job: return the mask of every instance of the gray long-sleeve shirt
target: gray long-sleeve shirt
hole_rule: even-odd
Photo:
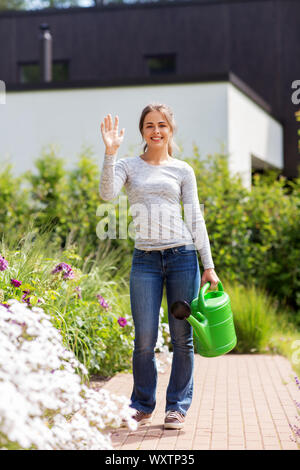
[[[197,191],[197,184],[193,168],[185,161],[174,158],[161,165],[154,165],[146,162],[140,156],[124,158],[117,160],[115,155],[105,155],[100,181],[99,190],[101,198],[105,201],[114,200],[119,194],[123,186],[125,186],[130,206],[130,210],[135,228],[135,247],[142,250],[161,250],[182,245],[193,244],[199,252],[204,269],[214,268],[206,225],[200,207]],[[182,216],[181,202],[183,203],[184,213],[184,220]]]

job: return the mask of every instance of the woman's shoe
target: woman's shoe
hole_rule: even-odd
[[[136,412],[134,416],[132,418],[137,421],[138,425],[138,426],[146,424],[151,422],[152,420],[152,413],[145,413],[139,410],[136,410]],[[125,421],[123,418],[122,423],[122,427],[127,425],[126,419]]]
[[[164,428],[167,429],[182,429],[184,425],[185,420],[185,416],[181,413],[178,411],[167,411],[164,423]]]
[[[150,413],[145,413],[139,410],[138,409],[133,417],[133,419],[137,421],[138,425],[143,425],[151,422],[152,420],[152,414]]]

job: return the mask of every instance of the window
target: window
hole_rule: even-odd
[[[22,83],[41,83],[40,70],[40,64],[36,62],[35,63],[19,63],[19,81]],[[68,61],[54,61],[52,65],[52,81],[54,82],[67,81],[69,78],[69,65]]]
[[[19,67],[19,73],[20,79],[18,80],[22,83],[36,83],[40,81],[40,69],[39,64],[20,64]]]
[[[147,70],[150,75],[155,75],[170,74],[175,73],[176,69],[176,58],[175,54],[171,54],[167,55],[163,54],[157,55],[149,55],[145,56],[147,66]]]

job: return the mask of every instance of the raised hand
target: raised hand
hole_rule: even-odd
[[[115,154],[120,146],[124,138],[125,128],[121,130],[119,135],[118,129],[119,119],[117,115],[115,118],[115,122],[113,127],[113,122],[111,114],[104,117],[104,122],[105,123],[101,122],[101,131],[104,143],[106,148],[105,153],[108,154]]]

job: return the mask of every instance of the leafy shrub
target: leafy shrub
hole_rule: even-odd
[[[98,220],[97,209],[102,203],[98,191],[101,170],[90,149],[83,149],[79,156],[77,167],[67,171],[61,158],[52,146],[43,152],[41,158],[36,161],[37,173],[27,172],[23,179],[30,187],[21,189],[22,178],[14,178],[8,168],[0,173],[0,226],[4,234],[12,268],[11,277],[20,278],[32,288],[32,302],[40,303],[38,299],[43,298],[46,307],[56,312],[57,327],[61,330],[69,347],[96,373],[98,363],[105,374],[110,374],[113,367],[117,370],[129,366],[130,349],[129,345],[132,340],[132,326],[129,321],[128,281],[134,241],[129,237],[125,240],[99,240],[96,231]],[[290,182],[274,173],[255,176],[252,190],[248,191],[242,184],[239,177],[230,175],[227,155],[211,155],[201,159],[195,147],[193,156],[187,160],[194,169],[197,178],[199,201],[204,204],[204,212],[217,274],[231,283],[236,282],[246,287],[252,284],[277,297],[282,308],[291,308],[290,317],[296,326],[300,324],[299,266],[300,250],[299,225],[300,177]],[[32,262],[28,261],[23,248],[14,248],[23,233],[27,233],[29,220],[34,226],[30,231],[37,237],[49,229],[49,247],[51,242],[52,252],[46,255],[46,244],[40,253],[31,250],[32,241],[28,245]],[[57,288],[49,285],[50,270],[60,262],[70,263],[77,270],[81,281],[61,283]],[[7,277],[5,285],[6,298],[13,296],[21,300],[24,293],[21,289],[13,288]],[[104,339],[108,331],[112,331],[111,341],[115,344],[114,352],[110,347],[108,336],[105,344],[97,344],[101,328]],[[98,305],[95,295],[101,293],[113,310],[109,312]],[[127,318],[128,323],[123,329],[117,322],[120,317]],[[77,298],[76,287],[82,287],[82,299]],[[117,334],[120,330],[126,339],[121,342]],[[118,227],[120,214],[116,205]],[[38,267],[38,273],[34,270],[35,262]],[[129,216],[127,222],[132,223]]]
[[[53,323],[61,333],[65,344],[91,373],[100,373],[105,376],[131,367],[131,358],[133,335],[132,321],[129,312],[128,300],[122,291],[124,284],[121,278],[116,277],[112,279],[116,270],[113,265],[113,261],[122,255],[113,251],[100,265],[95,264],[88,266],[75,251],[71,248],[57,252],[56,245],[49,243],[49,234],[39,235],[28,233],[15,249],[8,249],[3,240],[0,250],[1,255],[0,262],[0,302],[4,303],[13,298],[32,306],[39,305],[51,316]],[[82,271],[78,265],[87,271]]]
[[[65,346],[74,353],[77,358],[88,370],[89,374],[99,374],[103,376],[111,376],[117,372],[131,369],[131,363],[134,334],[133,324],[130,310],[129,289],[128,282],[122,278],[123,271],[115,267],[115,261],[122,257],[122,249],[116,249],[108,254],[104,252],[92,264],[82,260],[73,247],[57,252],[56,245],[49,242],[50,232],[40,236],[30,231],[15,247],[6,245],[4,240],[0,246],[0,303],[4,304],[10,299],[15,299],[26,304],[30,307],[41,306],[49,314],[53,324],[61,333]],[[167,327],[161,319],[157,350],[167,355],[166,346],[169,336]],[[128,266],[124,265],[123,269],[128,272]]]
[[[57,153],[55,148],[51,146],[44,149],[40,158],[35,161],[36,172],[27,171],[24,175],[24,179],[30,184],[31,210],[32,217],[35,221],[35,225],[40,231],[47,227],[52,231],[52,238],[59,246],[64,247],[70,243],[76,244],[80,255],[85,256],[95,252],[97,246],[104,244],[113,249],[121,246],[125,254],[131,253],[133,245],[133,240],[107,239],[102,241],[97,237],[96,227],[100,220],[97,216],[97,209],[101,203],[99,192],[99,184],[100,178],[99,165],[93,157],[91,149],[87,147],[82,150],[78,157],[77,166],[67,171],[65,167],[65,161]],[[116,205],[117,233],[119,228],[119,209]]]
[[[239,177],[230,175],[227,155],[210,155],[201,159],[195,146],[193,157],[185,159],[193,166],[197,179],[199,200],[205,207],[204,213],[210,239],[213,257],[218,274],[237,280],[245,285],[250,281],[276,295],[281,302],[291,305],[296,311],[300,311],[300,280],[298,260],[300,256],[300,219],[299,215],[300,199],[300,177],[291,182],[271,171],[267,176],[256,175],[250,192],[243,186]],[[44,150],[41,157],[35,161],[36,173],[26,172],[23,179],[30,187],[21,190],[21,180],[13,177],[9,168],[0,174],[0,226],[7,235],[17,231],[26,231],[28,220],[32,220],[40,233],[48,226],[52,231],[52,241],[63,248],[71,244],[75,245],[80,256],[96,259],[98,250],[121,248],[124,256],[118,261],[117,268],[121,268],[124,260],[130,260],[134,243],[132,239],[99,240],[96,231],[98,222],[97,209],[102,203],[98,191],[101,170],[90,149],[85,147],[79,155],[77,167],[67,171],[64,167],[64,160],[58,156],[53,146]],[[117,234],[119,226],[119,208],[116,204]],[[132,222],[132,217],[128,216],[127,225]]]
[[[12,233],[24,224],[24,218],[28,219],[29,209],[29,190],[22,188],[21,184],[23,179],[22,177],[15,177],[12,173],[12,164],[7,164],[0,172],[0,235],[5,232],[8,233]]]
[[[225,276],[232,281],[236,280],[246,286],[250,283],[266,288],[268,292],[274,294],[282,304],[289,304],[296,309],[300,309],[300,298],[299,294],[300,280],[300,269],[299,265],[300,253],[300,219],[299,215],[300,203],[300,178],[296,178],[293,182],[289,182],[283,177],[276,178],[276,173],[272,172],[264,177],[256,174],[251,192],[244,188],[239,177],[230,175],[228,168],[228,159],[226,155],[209,156],[200,161],[195,150],[196,156],[188,161],[194,168],[198,185],[199,202],[204,204],[205,210],[204,214],[210,239],[213,257],[219,277]]]

